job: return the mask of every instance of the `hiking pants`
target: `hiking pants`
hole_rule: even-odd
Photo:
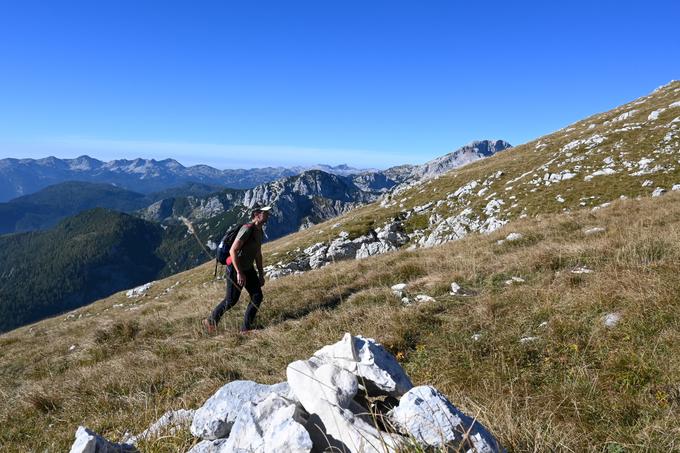
[[[254,268],[245,271],[244,274],[246,281],[245,287],[249,294],[251,299],[246,310],[243,323],[242,330],[250,330],[260,305],[263,299],[263,295],[258,275]],[[238,302],[242,288],[237,285],[237,272],[233,265],[227,265],[227,272],[226,293],[225,297],[213,311],[209,319],[212,323],[217,324],[224,313],[232,307]]]

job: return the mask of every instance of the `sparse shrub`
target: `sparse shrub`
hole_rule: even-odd
[[[653,382],[654,377],[658,375],[658,371],[655,366],[648,361],[631,352],[624,352],[616,355],[610,362],[606,368],[607,375],[612,379],[614,386],[621,392],[635,394],[643,390],[649,383]]]
[[[418,214],[416,215],[412,215],[410,218],[403,222],[404,231],[407,233],[411,233],[417,230],[423,230],[429,227],[429,217],[424,214]]]
[[[36,391],[26,396],[27,401],[31,407],[41,413],[46,414],[60,410],[62,406],[61,399],[53,394],[49,394],[43,391]]]
[[[231,367],[227,365],[222,363],[223,364],[217,364],[211,368],[209,377],[216,379],[221,382],[226,383],[236,380],[242,379],[241,373]]]
[[[676,244],[670,242],[662,238],[645,238],[624,247],[617,255],[617,260],[626,262],[632,265],[643,266],[648,266],[659,262],[676,253]]]
[[[133,320],[134,321],[118,321],[109,328],[105,329],[100,329],[95,332],[95,341],[97,344],[116,343],[125,343],[134,339],[139,332],[139,326],[138,322]]]

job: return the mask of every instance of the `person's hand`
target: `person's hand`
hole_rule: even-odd
[[[239,272],[237,274],[237,283],[240,287],[244,287],[246,283],[246,279],[245,275]]]
[[[264,286],[265,284],[265,278],[263,273],[261,273],[260,272],[259,277],[260,286]]]

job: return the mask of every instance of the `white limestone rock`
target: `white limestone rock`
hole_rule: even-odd
[[[342,340],[334,344],[326,346],[315,352],[311,360],[317,363],[330,363],[356,375],[360,383],[365,386],[370,396],[385,394],[398,398],[414,386],[409,378],[394,356],[389,353],[378,343],[373,339],[360,336],[353,337],[350,333],[346,333]]]
[[[671,190],[674,191],[680,191],[680,184],[675,184],[673,185]]]
[[[511,242],[519,240],[523,238],[523,234],[514,232],[509,234],[508,235],[505,239],[507,241]]]
[[[127,291],[126,294],[127,298],[133,298],[138,297],[144,294],[153,286],[155,282],[150,282],[132,289]]]
[[[229,383],[221,388],[205,402],[203,406],[196,411],[191,426],[191,433],[197,437],[208,440],[212,440],[227,437],[239,413],[244,405],[250,402],[257,403],[263,399],[271,393],[275,393],[281,396],[291,398],[290,388],[286,382],[273,385],[264,385],[249,381],[238,380]]]
[[[450,287],[451,289],[452,290],[448,293],[453,296],[473,296],[477,295],[477,292],[471,289],[462,287],[456,282],[452,282]]]
[[[243,407],[235,422],[227,442],[221,446],[221,451],[225,453],[270,453],[309,452],[313,446],[309,434],[304,427],[306,420],[303,415],[303,410],[290,401],[272,393],[258,404],[248,403]]]
[[[450,450],[468,452],[490,453],[503,451],[496,439],[490,434],[482,424],[461,412],[439,392],[432,386],[419,386],[412,389],[402,397],[398,405],[389,413],[389,417],[402,432],[411,436],[420,444],[430,447],[446,447]]]
[[[326,255],[328,261],[336,261],[356,256],[356,251],[361,247],[361,244],[350,240],[345,237],[340,237],[340,238],[333,240],[329,246]]]
[[[602,227],[595,227],[591,228],[584,230],[584,234],[589,236],[598,234],[603,233],[607,230],[606,229]]]
[[[386,450],[393,451],[397,448],[400,442],[399,436],[378,431],[375,427],[351,411],[352,398],[359,388],[356,375],[331,363],[320,364],[312,360],[301,360],[289,364],[286,371],[288,381],[295,395],[309,415],[306,427],[313,443],[315,451],[325,451],[329,449],[354,453],[382,453]]]
[[[156,437],[163,431],[168,430],[170,434],[175,432],[179,429],[184,429],[189,428],[193,420],[195,414],[195,410],[186,410],[183,409],[175,411],[168,411],[147,429],[138,435],[127,435],[123,438],[124,443],[135,445],[139,440]]]
[[[322,249],[327,248],[323,242],[318,242],[303,250],[304,253],[309,256],[313,255]]]
[[[612,328],[616,326],[620,321],[622,317],[620,313],[616,312],[612,313],[610,313],[606,315],[602,318],[603,325],[608,328]]]
[[[415,301],[419,303],[434,302],[436,302],[436,299],[428,295],[422,294],[420,294],[415,296]]]
[[[656,187],[652,194],[652,197],[658,197],[666,193],[666,189],[660,187]]]
[[[588,274],[593,273],[593,270],[590,269],[582,266],[571,270],[571,273],[574,274]]]
[[[328,260],[326,255],[327,255],[328,246],[327,246],[322,243],[318,243],[313,246],[303,251],[309,256],[309,267],[312,269],[317,269],[327,264]]]
[[[391,289],[392,293],[396,296],[400,298],[404,297],[406,293],[405,291],[407,287],[407,284],[403,283],[399,283],[392,286]]]
[[[659,115],[665,111],[666,110],[665,108],[661,108],[650,113],[648,116],[647,120],[650,121],[654,121],[658,119]]]
[[[383,227],[376,231],[378,240],[388,243],[392,244],[394,247],[405,244],[408,240],[408,236],[402,232],[402,227],[400,222],[394,221],[396,222],[390,222],[384,225]]]
[[[135,452],[139,451],[133,446],[128,444],[117,444],[111,442],[82,426],[79,426],[76,432],[76,438],[70,450],[70,453],[116,453]]]
[[[504,283],[508,286],[512,285],[525,283],[525,281],[523,278],[514,276],[510,279],[505,281]]]
[[[473,212],[470,208],[466,208],[457,215],[449,217],[439,223],[429,235],[421,238],[418,242],[422,247],[432,247],[453,240],[461,239],[471,232],[484,230],[484,226],[479,221],[479,219],[475,218]]]
[[[355,257],[357,259],[363,259],[372,256],[380,255],[397,249],[392,243],[380,240],[382,241],[367,243],[363,243],[357,251]]]
[[[227,439],[218,439],[216,440],[204,440],[200,442],[188,451],[187,453],[222,453],[224,447],[227,442]]]

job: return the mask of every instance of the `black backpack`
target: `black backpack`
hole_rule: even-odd
[[[217,248],[216,255],[216,261],[220,264],[225,265],[230,253],[231,246],[232,246],[242,226],[247,224],[236,224],[229,229],[220,242]]]

